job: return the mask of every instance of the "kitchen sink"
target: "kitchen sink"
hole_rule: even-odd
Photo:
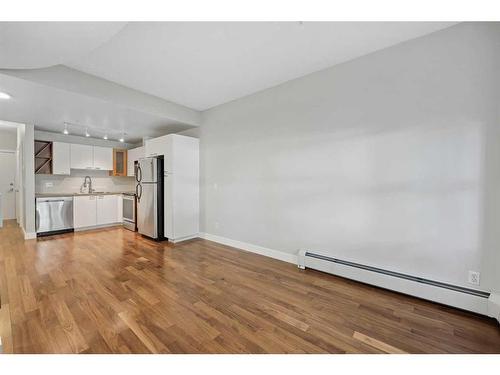
[[[105,194],[109,192],[99,191],[95,191],[91,193],[75,193],[75,195],[94,195]]]

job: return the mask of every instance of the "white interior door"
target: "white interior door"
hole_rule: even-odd
[[[0,194],[2,214],[3,219],[15,219],[16,217],[15,183],[16,167],[16,156],[14,152],[4,152],[0,151]]]

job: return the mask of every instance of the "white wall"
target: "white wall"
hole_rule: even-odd
[[[0,150],[16,150],[17,144],[17,131],[15,127],[14,129],[10,130],[0,129]]]
[[[95,191],[108,192],[135,192],[135,177],[131,176],[124,177],[118,176],[109,176],[108,171],[78,170],[71,170],[71,176],[55,175],[47,175],[41,174],[35,175],[35,193],[78,193],[87,175],[92,178],[92,186]]]
[[[193,137],[194,138],[200,138],[200,128],[198,127],[194,127],[190,129],[189,129],[176,133],[176,134]]]
[[[36,231],[35,220],[35,192],[34,169],[34,125],[30,124],[25,124],[24,145],[24,175],[23,179],[24,183],[24,206],[25,222],[24,228],[29,237],[33,237]]]
[[[369,55],[212,109],[204,113],[201,129],[202,212],[201,227],[204,232],[293,254],[300,248],[313,249],[333,256],[432,279],[467,286],[467,270],[482,271],[481,289],[500,291],[500,265],[498,220],[500,216],[500,165],[499,104],[500,25],[488,23],[465,23]]]
[[[19,124],[17,134],[18,175],[17,173],[16,189],[18,190],[19,198],[17,201],[17,209],[20,214],[19,218],[19,223],[24,230],[26,239],[33,238],[36,236],[35,221],[35,188],[34,165],[34,126],[30,124]]]

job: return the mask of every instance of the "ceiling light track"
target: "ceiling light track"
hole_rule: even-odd
[[[107,140],[111,138],[115,139],[122,143],[125,142],[125,137],[127,133],[110,129],[104,129],[99,127],[84,125],[77,124],[68,122],[64,122],[63,134],[68,135],[69,133],[69,127],[76,130],[71,134],[75,135],[79,135],[75,133],[81,133],[86,137],[103,138],[101,139]]]

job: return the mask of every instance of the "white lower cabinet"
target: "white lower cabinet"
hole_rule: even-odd
[[[97,198],[97,225],[102,225],[114,223],[117,221],[118,209],[118,195],[98,195]]]
[[[82,228],[86,227],[95,226],[96,224],[97,207],[96,204],[96,196],[74,196],[74,207],[73,211],[74,217],[74,228]]]
[[[101,195],[79,196],[74,196],[74,225],[75,229],[118,223],[121,222],[121,195]]]
[[[118,195],[117,198],[118,204],[116,222],[122,223],[123,221],[123,197],[122,195]]]

